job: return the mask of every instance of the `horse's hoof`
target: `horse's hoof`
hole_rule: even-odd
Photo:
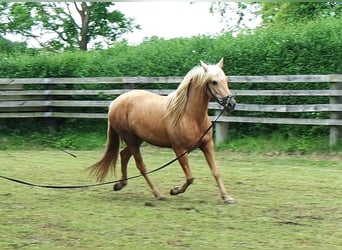
[[[145,206],[154,207],[155,205],[155,204],[151,202],[147,202],[146,201]]]
[[[176,187],[170,190],[170,195],[175,195],[179,194],[179,187]]]
[[[116,191],[120,191],[122,189],[122,185],[119,183],[117,183],[113,186],[113,190]]]
[[[162,196],[160,197],[158,197],[157,200],[162,201],[166,201],[168,199],[166,197]]]
[[[231,198],[229,199],[224,200],[224,203],[227,204],[234,204],[235,203],[234,199]]]

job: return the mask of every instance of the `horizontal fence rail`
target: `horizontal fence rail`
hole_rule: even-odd
[[[216,141],[222,141],[228,132],[227,124],[232,122],[247,123],[264,123],[310,125],[321,125],[330,126],[330,143],[335,144],[341,139],[342,117],[342,74],[332,74],[328,75],[282,75],[260,76],[228,76],[229,81],[237,96],[237,113],[222,116],[215,128]],[[115,97],[133,89],[144,89],[162,95],[167,95],[176,89],[183,77],[103,77],[81,78],[0,78],[0,118],[37,118],[41,117],[50,118],[107,118],[107,107]],[[274,104],[245,103],[238,100],[243,97],[251,99],[260,97],[281,98],[295,98],[310,97],[325,98],[325,103],[306,104],[298,101],[293,104],[278,103]],[[318,89],[286,89],[287,84],[324,84]],[[214,112],[222,109],[217,103],[209,103],[210,118],[215,119]],[[317,118],[303,118],[291,117],[291,114],[300,114],[304,113],[318,113]],[[286,114],[286,117],[267,117],[266,113],[278,113]],[[267,89],[262,87],[268,83],[278,84],[276,89]],[[248,89],[242,87],[250,83]],[[324,116],[319,114],[329,114]]]

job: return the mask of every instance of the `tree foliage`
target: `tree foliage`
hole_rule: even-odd
[[[342,15],[342,2],[298,2],[266,1],[262,3],[252,3],[240,2],[236,3],[226,2],[215,2],[212,4],[210,9],[211,13],[217,13],[221,16],[222,22],[226,22],[226,31],[234,32],[238,33],[247,28],[254,22],[258,23],[260,18],[261,18],[262,27],[279,26],[277,27],[298,23],[307,22],[315,20],[322,19],[329,17],[338,17]]]
[[[251,28],[255,28],[257,25],[259,17],[260,5],[259,3],[231,2],[213,2],[210,8],[210,12],[214,14],[218,13],[221,17],[221,21],[225,23],[226,27],[224,29],[225,32],[231,32],[238,33],[243,30],[247,30]]]
[[[262,16],[264,26],[278,26],[285,25],[291,23],[298,23],[311,21],[319,19],[323,19],[329,17],[336,17],[341,16],[342,12],[342,2],[264,2],[262,4],[262,8],[260,12]]]
[[[104,43],[109,45],[116,41],[119,37],[128,32],[132,31],[140,26],[134,24],[133,18],[127,18],[124,14],[119,11],[114,9],[114,3],[108,2],[84,2],[80,3],[72,2],[50,2],[42,3],[36,2],[14,3],[6,3],[0,3],[1,24],[0,22],[0,35],[6,35],[8,34],[19,35],[26,39],[33,39],[43,47],[58,50],[64,48],[78,48],[82,50],[87,50],[90,42],[94,42],[96,46]],[[50,36],[47,40],[45,35]]]

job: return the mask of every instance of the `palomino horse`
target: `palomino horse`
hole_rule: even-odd
[[[127,164],[133,154],[137,168],[146,180],[154,195],[158,199],[166,199],[152,183],[149,177],[140,152],[140,147],[143,141],[161,147],[167,147],[172,148],[177,156],[182,156],[178,160],[185,174],[186,180],[182,186],[171,189],[170,194],[175,195],[185,192],[187,188],[194,181],[189,164],[187,151],[195,145],[202,150],[208,163],[219,188],[220,194],[225,203],[234,203],[233,198],[228,195],[215,163],[212,130],[208,131],[211,121],[207,113],[209,100],[212,98],[222,105],[226,111],[233,112],[235,105],[235,101],[228,87],[227,78],[222,69],[223,65],[223,57],[217,65],[207,65],[201,61],[201,66],[196,67],[189,71],[178,87],[176,91],[167,96],[162,96],[142,90],[133,90],[118,97],[111,103],[108,114],[108,123],[107,146],[105,153],[101,160],[89,167],[90,173],[96,176],[98,181],[104,181],[108,173],[115,170],[115,165],[118,158],[120,143],[120,139],[125,142],[126,147],[120,151],[122,176],[119,182],[114,185],[113,190],[118,191],[127,185]]]

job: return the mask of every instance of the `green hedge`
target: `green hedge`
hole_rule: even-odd
[[[340,73],[342,69],[340,61],[342,54],[342,20],[332,18],[307,24],[289,27],[285,30],[271,29],[258,29],[254,34],[240,35],[234,39],[229,32],[217,37],[200,36],[189,38],[179,38],[167,40],[156,38],[152,38],[137,46],[130,46],[124,43],[120,43],[107,50],[85,52],[81,51],[67,52],[54,54],[42,51],[34,55],[17,54],[11,55],[5,50],[0,59],[0,77],[69,77],[102,76],[121,76],[125,75],[136,76],[152,76],[183,75],[201,60],[209,62],[216,62],[222,57],[226,58],[225,70],[230,75],[261,75],[284,74],[319,74]]]

